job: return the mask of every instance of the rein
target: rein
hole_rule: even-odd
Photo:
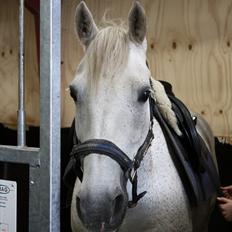
[[[145,191],[138,194],[137,191],[137,184],[138,180],[137,171],[140,166],[142,161],[146,155],[154,137],[152,129],[153,127],[153,106],[155,103],[153,98],[149,97],[150,111],[150,124],[148,132],[146,137],[144,141],[137,151],[137,152],[132,161],[127,154],[122,151],[119,147],[110,141],[101,139],[93,139],[81,142],[78,138],[74,129],[74,136],[73,141],[74,145],[70,154],[70,160],[66,168],[63,179],[65,184],[70,187],[74,185],[74,183],[70,183],[70,177],[72,173],[82,181],[83,175],[83,171],[81,165],[81,159],[90,154],[94,154],[103,155],[107,156],[114,160],[119,164],[123,171],[126,179],[129,179],[132,185],[132,199],[128,203],[128,207],[131,208],[135,207],[140,199],[148,192]],[[76,180],[72,177],[72,182]],[[75,126],[74,122],[72,126],[76,127]]]

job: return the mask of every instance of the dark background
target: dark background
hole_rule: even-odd
[[[28,210],[29,188],[29,166],[27,165],[7,163],[0,162],[0,178],[2,179],[13,180],[17,182],[17,232],[28,232]],[[215,139],[216,145],[216,151],[218,164],[221,183],[222,186],[231,185],[232,183],[232,146],[228,144],[224,144],[220,143],[217,139]],[[64,170],[68,162],[69,156],[72,146],[72,136],[70,133],[70,128],[61,129],[61,174],[63,177]],[[61,182],[61,232],[71,232],[70,223],[70,209],[67,204],[68,190]],[[216,206],[209,224],[209,231],[232,232],[232,224],[225,221],[218,210],[217,204]],[[9,145],[17,145],[17,131],[9,129],[0,124],[0,144]],[[34,147],[39,147],[39,127],[28,127],[26,138],[27,146]]]

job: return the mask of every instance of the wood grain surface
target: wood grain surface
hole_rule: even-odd
[[[148,57],[153,77],[159,80],[165,80],[170,82],[176,95],[192,110],[202,114],[209,123],[217,136],[232,136],[232,25],[232,0],[142,0],[141,3],[146,9],[148,28],[147,38],[148,44]],[[17,106],[18,44],[18,12],[16,0],[0,2],[0,96],[1,100],[0,111],[0,122],[14,125],[16,121]],[[70,125],[74,115],[74,109],[72,101],[66,89],[74,76],[76,68],[83,54],[83,50],[75,35],[74,26],[74,13],[79,0],[64,0],[62,4],[62,57],[61,61],[62,75],[62,126],[66,127]],[[27,88],[26,98],[27,108],[27,125],[39,125],[39,82],[34,20],[33,15],[26,10],[25,27],[26,32],[25,53],[26,64],[25,68]],[[96,22],[99,23],[105,11],[108,18],[121,18],[126,21],[129,10],[133,1],[114,0],[86,0],[87,5],[92,12]]]

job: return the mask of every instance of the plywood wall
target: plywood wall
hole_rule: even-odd
[[[0,122],[12,125],[16,125],[17,117],[18,81],[18,1],[16,0],[0,1],[0,84]],[[35,33],[34,18],[32,14],[25,9],[25,67],[26,89],[26,99],[27,125],[39,125],[39,83],[38,68]]]
[[[148,57],[154,78],[168,81],[172,83],[176,95],[186,103],[191,110],[201,113],[210,124],[215,134],[219,136],[232,136],[232,25],[232,0],[143,0],[142,3],[145,8],[147,15],[148,31],[147,35],[148,45]],[[1,102],[0,111],[0,122],[15,124],[16,111],[15,104],[17,100],[17,55],[17,5],[15,0],[10,0],[0,4],[0,78],[1,82],[0,91]],[[74,31],[74,13],[79,0],[63,0],[62,5],[62,60],[61,64],[62,70],[62,126],[69,126],[73,118],[74,112],[72,101],[65,90],[74,76],[75,69],[83,54],[82,48],[76,38]],[[38,100],[39,92],[38,88],[39,82],[33,16],[27,11],[26,18],[26,41],[26,76],[28,88],[27,93],[27,123],[33,125],[39,125],[39,111]],[[88,0],[86,2],[92,12],[97,23],[98,23],[107,9],[108,18],[121,18],[127,21],[127,16],[132,0]]]

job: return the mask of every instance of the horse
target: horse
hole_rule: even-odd
[[[128,26],[111,23],[104,27],[98,28],[89,9],[82,0],[76,8],[75,22],[76,32],[85,50],[85,54],[77,68],[75,76],[69,87],[76,108],[75,119],[75,133],[79,144],[71,157],[75,160],[78,154],[79,170],[82,174],[75,177],[71,205],[71,226],[73,232],[120,231],[120,232],[131,231],[137,232],[146,231],[152,232],[157,231],[207,231],[207,223],[216,199],[216,191],[206,200],[195,206],[190,203],[187,193],[170,153],[163,131],[159,122],[151,113],[151,99],[155,102],[162,114],[177,136],[181,136],[182,132],[179,127],[175,113],[162,85],[152,77],[146,61],[146,51],[147,47],[146,34],[146,19],[145,10],[139,2],[134,2],[128,15]],[[197,130],[209,149],[213,152],[213,136],[205,121],[199,117],[196,123]]]

